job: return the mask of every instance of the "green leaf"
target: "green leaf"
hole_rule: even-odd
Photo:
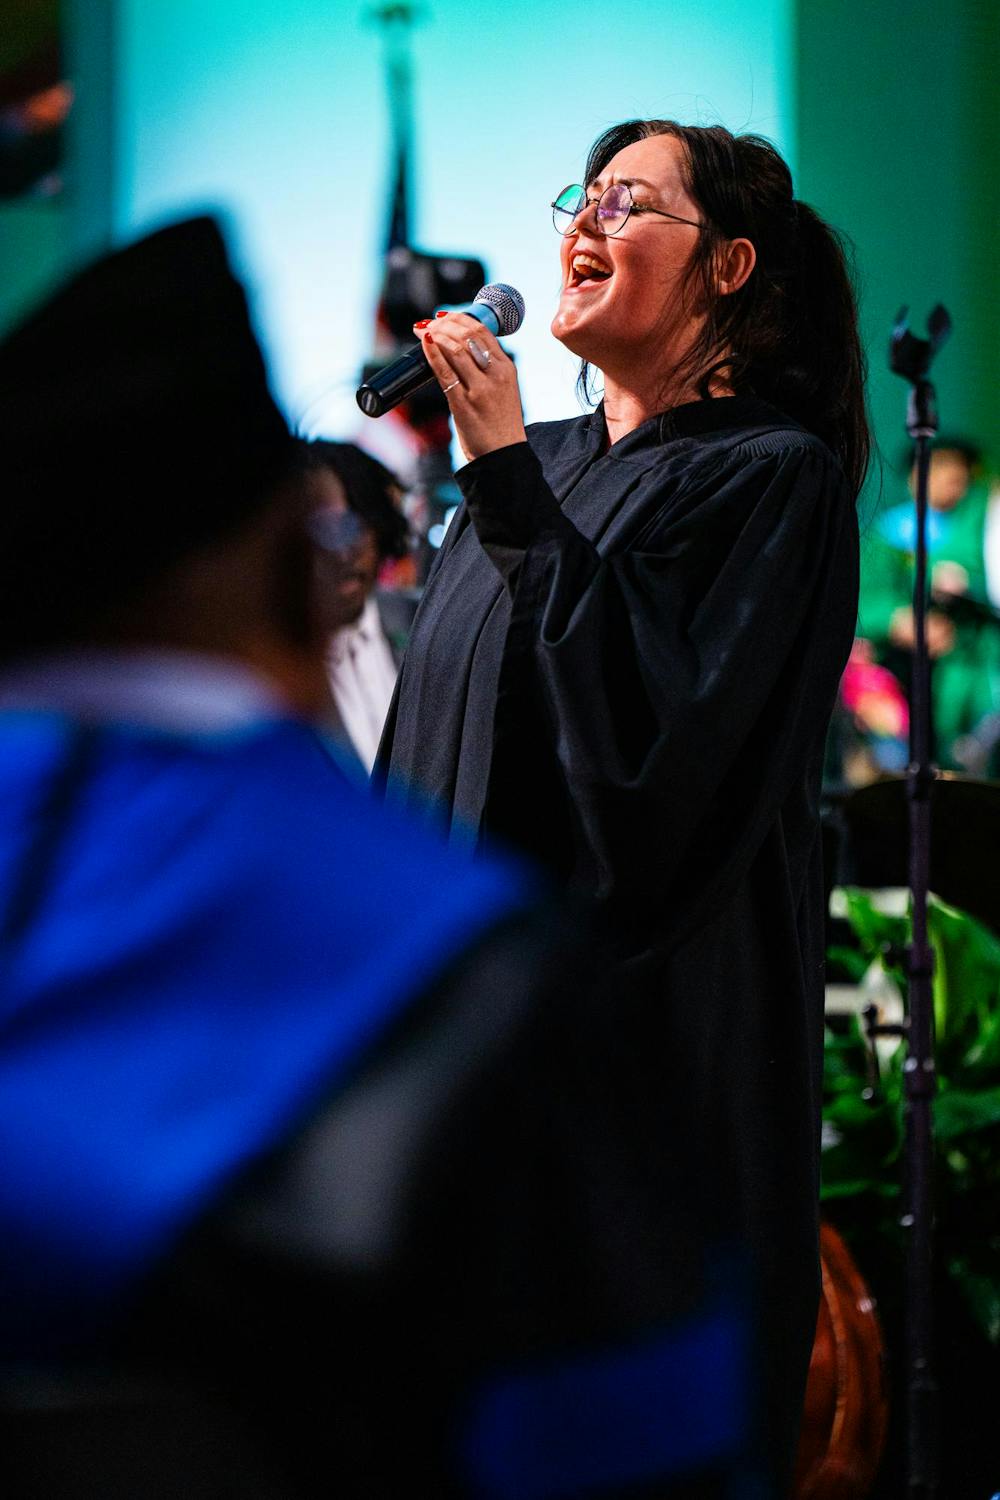
[[[869,1132],[884,1125],[887,1112],[887,1107],[884,1100],[870,1101],[863,1099],[858,1091],[844,1092],[832,1099],[823,1116],[842,1133],[854,1131]]]
[[[864,1086],[867,1078],[867,1059],[864,1049],[855,1045],[851,1047],[835,1048],[828,1045],[824,1058],[824,1086],[830,1093],[846,1089],[858,1094]]]
[[[957,1284],[976,1322],[991,1344],[1000,1346],[1000,1274],[988,1274],[972,1270],[965,1258],[956,1258],[949,1263],[949,1272]]]
[[[980,1022],[977,1034],[973,1038],[965,1054],[964,1067],[977,1076],[1000,1075],[1000,1004],[997,1004],[995,1011]]]
[[[879,955],[887,945],[898,945],[906,942],[909,924],[907,918],[889,915],[878,910],[871,893],[858,888],[844,888],[848,921],[864,950],[873,958]]]
[[[838,968],[845,973],[854,984],[860,982],[869,967],[870,959],[856,949],[841,945],[831,945],[827,951],[827,963],[832,968]]]
[[[1000,1086],[989,1090],[975,1091],[950,1088],[940,1094],[934,1102],[934,1125],[937,1138],[943,1142],[970,1132],[978,1131],[1000,1124]]]
[[[928,909],[929,935],[936,955],[934,988],[938,1093],[934,1106],[935,1127],[941,1146],[936,1162],[939,1247],[979,1328],[995,1347],[1000,1345],[1000,1199],[1000,938],[965,914],[933,898]],[[879,1096],[869,1104],[861,1096],[867,1080],[867,1044],[856,1016],[825,1043],[823,1115],[827,1128],[822,1160],[822,1198],[836,1215],[862,1225],[870,1246],[890,1264],[900,1263],[899,1217],[905,1045],[883,1055]],[[870,893],[852,889],[843,891],[846,915],[864,953],[883,962],[890,974],[898,975],[898,965],[886,964],[886,945],[902,948],[909,940],[909,919],[880,913]]]
[[[935,956],[934,997],[938,1045],[943,1055],[953,1064],[979,1041],[984,1028],[989,1028],[1000,1011],[1000,939],[968,915],[932,897],[928,910],[928,929]]]
[[[867,1178],[856,1178],[839,1181],[828,1181],[824,1178],[821,1188],[821,1200],[826,1201],[859,1196],[867,1193],[879,1198],[892,1199],[899,1197],[901,1189],[898,1183]]]

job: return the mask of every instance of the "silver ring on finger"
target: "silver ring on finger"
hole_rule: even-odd
[[[474,339],[469,339],[466,344],[472,358],[482,372],[487,370],[492,360],[491,352]]]
[[[457,379],[448,385],[442,388],[442,393],[446,393],[445,394],[460,384],[460,380]]]

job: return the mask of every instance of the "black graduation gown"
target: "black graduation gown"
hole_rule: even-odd
[[[691,1130],[678,1145],[699,1166],[698,1212],[707,1236],[736,1235],[754,1254],[771,1366],[768,1379],[772,1452],[790,1451],[795,1436],[818,1294],[817,1209],[823,1014],[823,892],[818,810],[825,731],[856,626],[858,538],[854,499],[839,463],[819,440],[761,401],[737,396],[692,403],[646,423],[607,450],[603,412],[530,429],[529,440],[475,460],[457,475],[467,503],[455,518],[419,609],[379,756],[390,794],[445,820],[459,837],[508,839],[530,850],[572,886],[598,898],[626,968],[654,974],[667,1008],[675,1085],[684,1089]]]

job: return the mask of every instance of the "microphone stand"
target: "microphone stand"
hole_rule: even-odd
[[[935,391],[927,377],[932,360],[952,329],[949,315],[939,303],[928,318],[928,339],[918,339],[909,331],[906,307],[898,315],[890,343],[890,368],[910,383],[906,425],[916,452],[916,543],[913,609],[915,639],[911,695],[910,763],[907,773],[910,842],[909,868],[912,908],[912,936],[905,955],[908,980],[908,1017],[905,1027],[907,1055],[904,1067],[905,1119],[905,1211],[900,1223],[907,1233],[905,1292],[907,1386],[907,1491],[909,1500],[935,1500],[939,1484],[938,1389],[933,1370],[932,1320],[933,1169],[934,1157],[932,1106],[936,1087],[933,1024],[933,951],[928,940],[927,907],[930,861],[931,793],[936,774],[930,758],[930,678],[926,628],[928,589],[926,523],[931,441],[938,429]]]

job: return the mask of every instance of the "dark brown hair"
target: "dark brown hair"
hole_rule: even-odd
[[[653,119],[629,121],[607,129],[590,148],[584,179],[590,186],[622,148],[653,136],[672,135],[684,145],[687,190],[698,205],[703,222],[687,285],[699,291],[708,311],[701,333],[675,373],[692,380],[702,396],[707,398],[713,375],[721,371],[734,393],[758,395],[820,437],[838,457],[853,487],[859,490],[869,462],[871,442],[864,395],[865,369],[846,240],[807,205],[795,199],[789,168],[772,144],[757,135],[736,136],[721,126],[700,127]],[[757,258],[752,274],[738,291],[721,296],[716,288],[720,255],[727,242],[744,237],[754,245]],[[586,366],[581,373],[581,388],[586,389]]]
[[[317,439],[299,442],[300,458],[306,469],[329,469],[342,481],[348,505],[374,534],[380,560],[404,558],[409,549],[409,525],[397,502],[403,490],[402,484],[383,464],[354,444]]]

